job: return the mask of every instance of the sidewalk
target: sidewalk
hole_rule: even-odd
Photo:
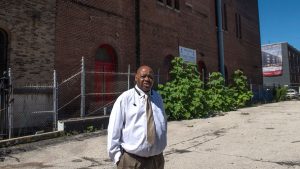
[[[229,112],[226,115],[212,118],[170,122],[168,124],[168,146],[164,153],[166,162],[165,169],[252,169],[256,168],[263,169],[300,169],[300,101],[287,101],[278,103],[268,104],[256,107],[241,109],[237,111]],[[38,169],[42,168],[53,169],[57,168],[66,169],[113,169],[114,167],[107,156],[106,149],[106,134],[102,132],[75,136],[62,140],[62,138],[38,143],[28,144],[0,150],[0,169],[14,169],[18,168],[27,169]]]

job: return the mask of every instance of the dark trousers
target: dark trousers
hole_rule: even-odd
[[[117,169],[164,169],[164,162],[165,164],[164,158],[162,152],[161,154],[149,157],[144,157],[136,156],[136,155],[125,152],[124,152],[120,159],[119,163],[118,161]]]

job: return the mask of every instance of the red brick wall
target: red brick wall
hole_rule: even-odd
[[[166,75],[167,69],[163,62],[164,57],[170,54],[178,57],[178,45],[197,50],[197,60],[204,61],[209,72],[218,71],[218,53],[215,9],[215,5],[214,1],[206,0],[193,1],[189,0],[180,1],[180,10],[178,11],[165,6],[166,5],[153,1],[145,1],[141,6],[141,62],[145,64],[150,64],[154,69],[158,69]],[[243,69],[251,82],[257,84],[262,84],[261,67],[260,39],[257,1],[253,1],[241,2],[237,0],[225,0],[227,7],[228,30],[224,32],[225,64],[228,70],[229,80],[232,73],[237,69]],[[242,18],[242,39],[237,39],[235,33],[235,12],[240,14]]]
[[[117,56],[118,71],[122,72],[127,71],[127,65],[135,66],[135,45],[134,12],[134,6],[133,1],[126,0],[122,1],[102,0],[79,1],[57,0],[57,7],[56,38],[56,67],[62,75],[70,73],[64,67],[79,67],[81,58],[84,55],[88,68],[93,69],[94,61],[97,48],[102,44],[109,44],[115,49]]]
[[[56,69],[60,78],[71,74],[80,67],[81,57],[85,57],[88,68],[93,69],[97,48],[102,44],[109,44],[115,49],[117,56],[118,71],[125,72],[129,63],[134,71],[136,62],[135,29],[135,5],[133,0],[82,0],[32,1],[26,0],[21,2],[13,0],[3,6],[0,17],[0,27],[8,32],[9,38],[9,61],[16,79],[20,83],[52,83],[52,69]],[[140,2],[140,46],[141,64],[150,64],[156,73],[159,69],[162,76],[167,74],[167,68],[163,60],[168,55],[178,56],[178,47],[181,46],[197,50],[197,61],[204,61],[209,72],[218,71],[218,55],[215,10],[215,4],[213,0],[180,0],[180,10],[175,10],[155,0],[149,0]],[[230,76],[235,69],[241,68],[253,83],[262,84],[261,67],[260,42],[257,0],[252,1],[224,0],[227,5],[228,30],[224,31],[225,63]],[[242,39],[235,37],[235,12],[241,14]],[[34,11],[40,15],[36,20],[32,16]]]
[[[225,55],[224,53],[225,63],[229,75],[233,73],[237,69],[242,69],[247,76],[251,83],[256,84],[262,84],[262,69],[260,43],[259,21],[258,12],[258,8],[257,1],[242,1],[234,0],[236,1],[228,0],[224,0],[227,6],[227,10],[228,30],[224,31],[224,43]],[[240,14],[241,18],[241,31],[242,36],[240,39],[236,37],[236,28],[235,13]]]
[[[164,58],[168,55],[179,56],[179,46],[195,49],[197,53],[197,60],[203,60],[210,71],[216,71],[218,63],[217,60],[217,46],[214,16],[214,5],[211,0],[189,1],[180,1],[180,10],[174,10],[154,0],[150,1],[145,1],[141,6],[141,53],[142,57],[141,62],[145,64],[149,64],[156,69],[160,69],[162,74],[166,74],[168,68],[163,64]]]

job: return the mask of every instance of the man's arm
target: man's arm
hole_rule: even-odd
[[[110,115],[108,128],[107,145],[108,154],[112,161],[116,164],[119,160],[122,153],[121,152],[121,143],[122,131],[124,120],[123,110],[122,101],[119,97],[114,104],[113,108]]]

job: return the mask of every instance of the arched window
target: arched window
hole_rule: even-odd
[[[7,70],[7,45],[8,43],[7,34],[4,30],[0,28],[0,77],[2,77],[5,70],[6,72]]]
[[[95,64],[94,69],[95,73],[94,86],[94,92],[97,93],[102,93],[99,97],[95,97],[97,102],[102,102],[102,104],[105,104],[111,101],[113,97],[107,93],[113,93],[113,89],[116,79],[113,73],[110,72],[116,72],[117,68],[117,56],[115,51],[113,47],[107,44],[102,44],[104,45],[100,45],[96,52],[95,59]]]
[[[174,56],[172,55],[167,55],[164,60],[163,64],[165,71],[164,70],[165,80],[167,81],[171,80],[170,72],[172,68],[172,66],[171,62],[174,58]]]
[[[96,52],[95,61],[95,70],[98,71],[108,72],[112,72],[116,71],[117,65],[117,58],[115,50],[111,46],[107,44],[102,44],[104,45],[100,45]]]

